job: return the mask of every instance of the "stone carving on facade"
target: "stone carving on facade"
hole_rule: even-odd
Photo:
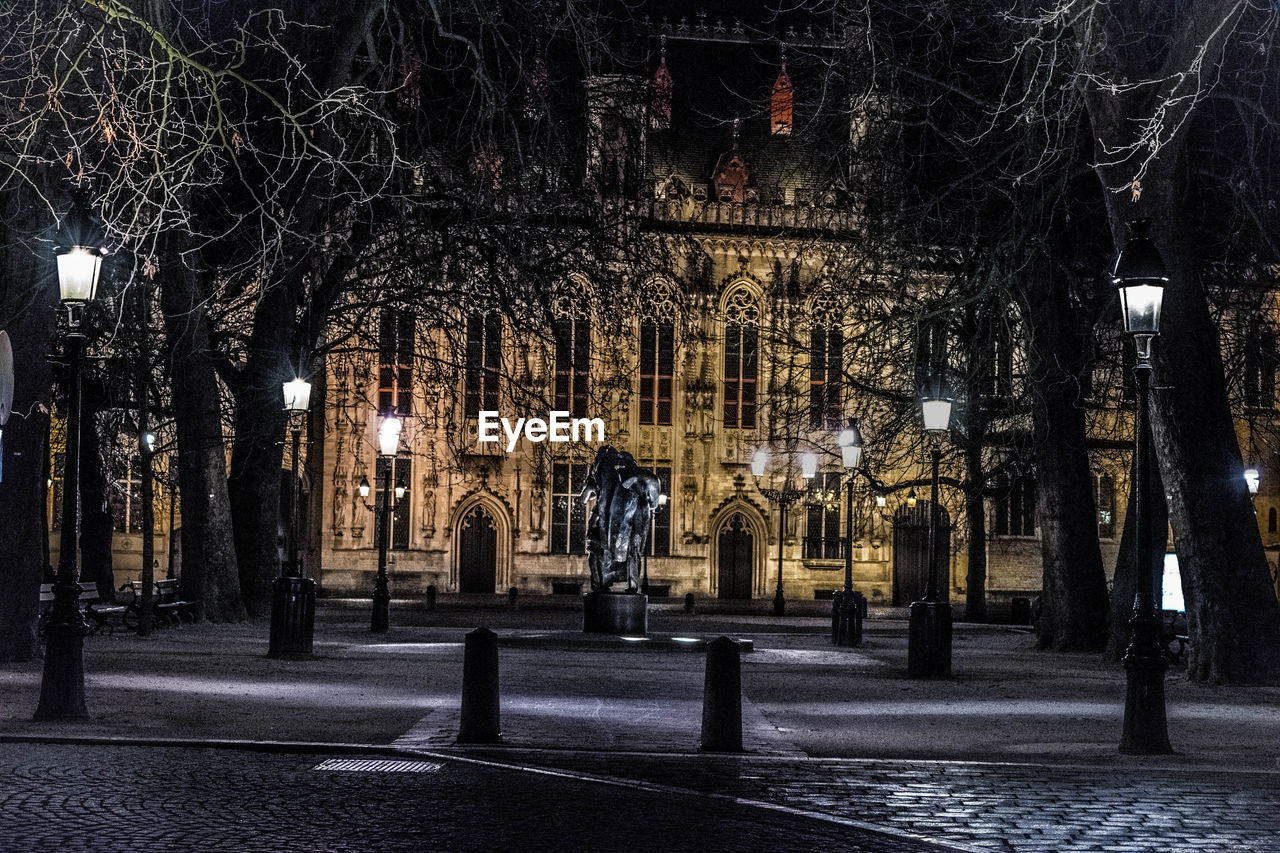
[[[358,489],[353,489],[350,502],[352,514],[351,536],[353,540],[362,538],[366,526],[365,515],[370,512],[365,505],[365,499],[360,496]],[[367,476],[364,467],[360,466],[358,472],[362,478]]]

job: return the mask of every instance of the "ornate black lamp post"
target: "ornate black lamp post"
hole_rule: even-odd
[[[387,573],[387,554],[390,542],[391,513],[408,491],[403,483],[397,483],[394,490],[396,502],[392,503],[392,484],[394,464],[398,449],[401,426],[401,420],[393,415],[384,418],[379,430],[379,455],[384,461],[384,476],[381,501],[377,508],[366,503],[366,508],[379,514],[378,547],[378,566],[373,597],[371,632],[384,633],[389,629],[389,614],[390,594]],[[367,498],[371,489],[367,477],[362,479],[359,489],[362,498]]]
[[[785,599],[783,585],[783,556],[786,532],[786,521],[787,507],[801,498],[806,494],[806,489],[792,488],[789,470],[785,475],[784,483],[780,489],[760,486],[760,478],[764,476],[770,457],[768,449],[761,447],[752,455],[751,468],[758,490],[767,500],[778,505],[780,510],[779,545],[777,581],[773,605],[774,616],[783,616],[785,612]],[[813,466],[816,472],[816,457],[813,458]],[[814,473],[809,473],[807,477],[812,477]]]
[[[940,600],[938,573],[937,515],[939,467],[941,452],[941,440],[948,430],[952,403],[946,395],[941,374],[931,378],[922,401],[922,418],[931,443],[931,487],[928,534],[928,570],[926,591],[923,599],[910,604],[908,656],[908,675],[912,677],[949,677],[951,673],[952,610],[950,602]]]
[[[311,384],[299,377],[283,384],[284,408],[288,415],[292,440],[291,453],[291,502],[288,557],[273,585],[271,629],[268,655],[272,657],[310,657],[313,649],[315,591],[314,581],[304,576],[299,558],[299,514],[300,492],[299,460],[302,425],[309,407]]]
[[[1136,354],[1135,377],[1138,388],[1135,428],[1135,528],[1137,532],[1135,555],[1137,584],[1123,664],[1127,674],[1127,688],[1122,738],[1118,749],[1125,754],[1167,754],[1173,751],[1168,740],[1164,685],[1167,662],[1161,638],[1162,622],[1156,601],[1160,589],[1153,564],[1152,541],[1146,517],[1149,505],[1148,482],[1151,461],[1149,427],[1149,396],[1154,338],[1158,337],[1164,285],[1169,278],[1157,248],[1147,235],[1149,220],[1130,221],[1130,237],[1117,258],[1111,277],[1120,295],[1126,333],[1134,339]]]
[[[863,448],[863,440],[856,418],[849,418],[844,429],[839,433],[838,442],[841,449],[842,466],[846,473],[846,530],[844,590],[837,594],[833,603],[833,643],[840,646],[856,646],[860,644],[861,636],[858,596],[854,593],[852,584],[854,483]]]
[[[60,253],[57,260],[61,300],[68,311],[68,332],[65,339],[69,370],[67,419],[64,464],[63,499],[59,565],[53,587],[54,601],[46,627],[46,650],[39,703],[34,716],[36,720],[77,719],[88,717],[85,701],[83,661],[83,639],[88,629],[78,603],[80,591],[77,554],[78,543],[79,461],[81,410],[81,372],[85,336],[81,330],[81,318],[84,306],[94,298],[101,270],[102,253],[98,249],[75,246]]]

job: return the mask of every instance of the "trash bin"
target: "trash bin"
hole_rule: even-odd
[[[315,601],[315,583],[312,579],[293,576],[279,576],[273,584],[272,615],[268,655],[272,657],[307,657],[312,654],[313,644]]]
[[[1010,623],[1014,625],[1029,625],[1032,623],[1031,614],[1031,602],[1029,598],[1025,597],[1015,597],[1011,599],[1010,619]]]

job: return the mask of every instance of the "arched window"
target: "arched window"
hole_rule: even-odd
[[[674,304],[669,287],[662,285],[653,295],[653,301],[646,308],[647,315],[640,325],[639,416],[641,425],[670,425],[672,421],[673,380],[674,376]]]
[[[760,314],[757,299],[745,285],[738,285],[730,293],[725,302],[724,394],[723,415],[725,428],[755,429],[756,424],[756,386],[758,375],[758,329]]]

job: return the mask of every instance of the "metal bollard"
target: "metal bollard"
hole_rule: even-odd
[[[723,636],[708,643],[704,687],[704,699],[700,747],[703,752],[742,752],[741,674],[739,644]]]
[[[511,586],[508,591],[509,606],[513,609],[518,609],[519,589],[515,586]]]
[[[426,605],[428,610],[434,610],[436,602],[437,592],[437,587],[433,584],[427,587],[426,592]]]
[[[685,595],[684,602],[684,611],[688,614],[693,614],[695,611],[695,594],[691,592]]]
[[[459,731],[456,742],[479,744],[500,742],[499,676],[497,634],[481,626],[465,636],[463,680]]]

